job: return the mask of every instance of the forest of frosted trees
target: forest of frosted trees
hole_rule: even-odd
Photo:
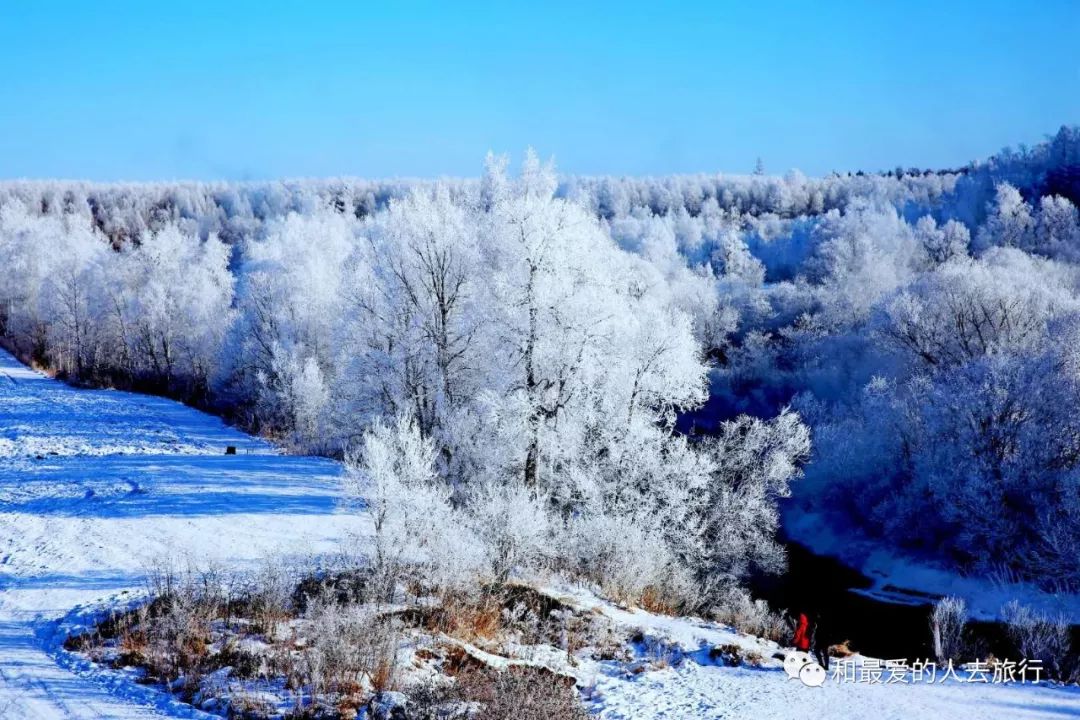
[[[781,497],[834,526],[969,570],[1005,571],[1060,588],[1080,581],[1080,264],[1080,129],[1064,128],[1048,142],[950,172],[899,170],[876,174],[562,179],[530,152],[514,174],[504,159],[488,156],[481,180],[375,182],[343,180],[229,184],[0,183],[0,332],[15,352],[75,382],[162,392],[208,407],[300,451],[346,457],[355,491],[372,508],[379,531],[374,563],[419,559],[446,583],[543,567],[585,579],[624,599],[661,591],[673,606],[701,607],[754,570],[781,570],[784,554],[775,539]]]

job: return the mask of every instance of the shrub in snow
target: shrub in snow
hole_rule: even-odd
[[[512,483],[501,486],[489,482],[469,499],[468,511],[477,537],[482,541],[487,552],[487,566],[492,576],[499,582],[505,582],[513,570],[521,568],[538,568],[550,554],[550,530],[547,503],[520,483]]]
[[[560,536],[558,567],[565,567],[572,576],[587,580],[600,588],[606,596],[621,602],[639,604],[645,599],[652,609],[665,608],[696,607],[700,601],[697,585],[691,573],[679,563],[670,546],[664,540],[664,531],[655,517],[618,516],[607,513],[573,518],[567,523]]]
[[[735,585],[728,585],[718,591],[713,598],[709,610],[709,615],[718,621],[732,626],[742,632],[784,643],[789,642],[791,631],[781,614],[771,610],[765,601],[753,599],[745,590]]]
[[[501,671],[477,671],[460,678],[466,698],[478,704],[479,708],[473,717],[477,720],[547,720],[551,718],[559,718],[567,720],[584,720],[589,717],[571,680],[557,675],[543,668],[514,667]]]
[[[399,692],[379,692],[370,699],[367,705],[367,717],[371,720],[407,720],[410,716],[408,712],[406,695]]]
[[[392,426],[377,421],[365,435],[359,452],[350,460],[347,483],[354,498],[364,503],[374,522],[375,536],[371,558],[377,585],[384,599],[392,600],[396,584],[411,571],[419,571],[423,581],[442,587],[452,587],[459,583],[470,584],[480,571],[484,560],[483,549],[462,512],[450,505],[451,488],[434,472],[435,450],[432,440],[422,437],[416,424],[410,417],[399,417]]]
[[[935,657],[939,663],[944,663],[949,660],[959,661],[964,648],[963,632],[967,622],[967,607],[965,601],[961,598],[951,596],[940,599],[934,606],[930,619],[930,623]]]
[[[1010,639],[1023,659],[1040,660],[1051,676],[1061,678],[1066,664],[1071,642],[1070,634],[1071,628],[1066,617],[1052,617],[1013,600],[1003,606],[1001,612]]]
[[[392,688],[398,668],[397,654],[401,631],[393,619],[374,615],[369,608],[320,601],[311,604],[304,615],[310,622],[311,633],[300,654],[299,672],[314,697],[330,699],[335,697],[355,695],[362,692],[381,691]]]

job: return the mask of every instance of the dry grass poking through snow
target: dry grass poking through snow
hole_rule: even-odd
[[[210,571],[160,569],[151,575],[148,603],[109,616],[88,632],[68,638],[65,648],[138,677],[139,682],[154,684],[199,708],[235,717],[352,718],[366,708],[369,717],[410,717],[471,718],[481,720],[585,717],[575,673],[582,662],[630,658],[626,637],[598,613],[576,610],[524,584],[499,584],[445,593],[399,584],[389,598],[369,571],[354,569],[294,576],[271,568],[251,578]]]

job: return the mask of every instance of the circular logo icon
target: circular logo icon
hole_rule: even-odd
[[[809,662],[801,668],[798,675],[803,684],[809,687],[820,687],[824,684],[826,677],[826,672],[824,668],[816,662]]]
[[[800,651],[794,651],[787,654],[784,660],[784,668],[789,678],[794,679],[799,678],[799,673],[803,666],[812,662],[811,658],[807,653]]]

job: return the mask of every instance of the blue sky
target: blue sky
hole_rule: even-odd
[[[797,167],[811,175],[837,170],[954,166],[1016,144],[1037,142],[1063,124],[1080,122],[1080,2],[765,2],[606,3],[234,2],[2,2],[0,16],[0,177],[57,177],[105,180],[252,178],[351,175],[370,177],[476,175],[487,149],[519,155],[528,144],[556,159],[561,171],[591,174],[656,174],[705,171],[750,172],[758,155],[771,173]]]

